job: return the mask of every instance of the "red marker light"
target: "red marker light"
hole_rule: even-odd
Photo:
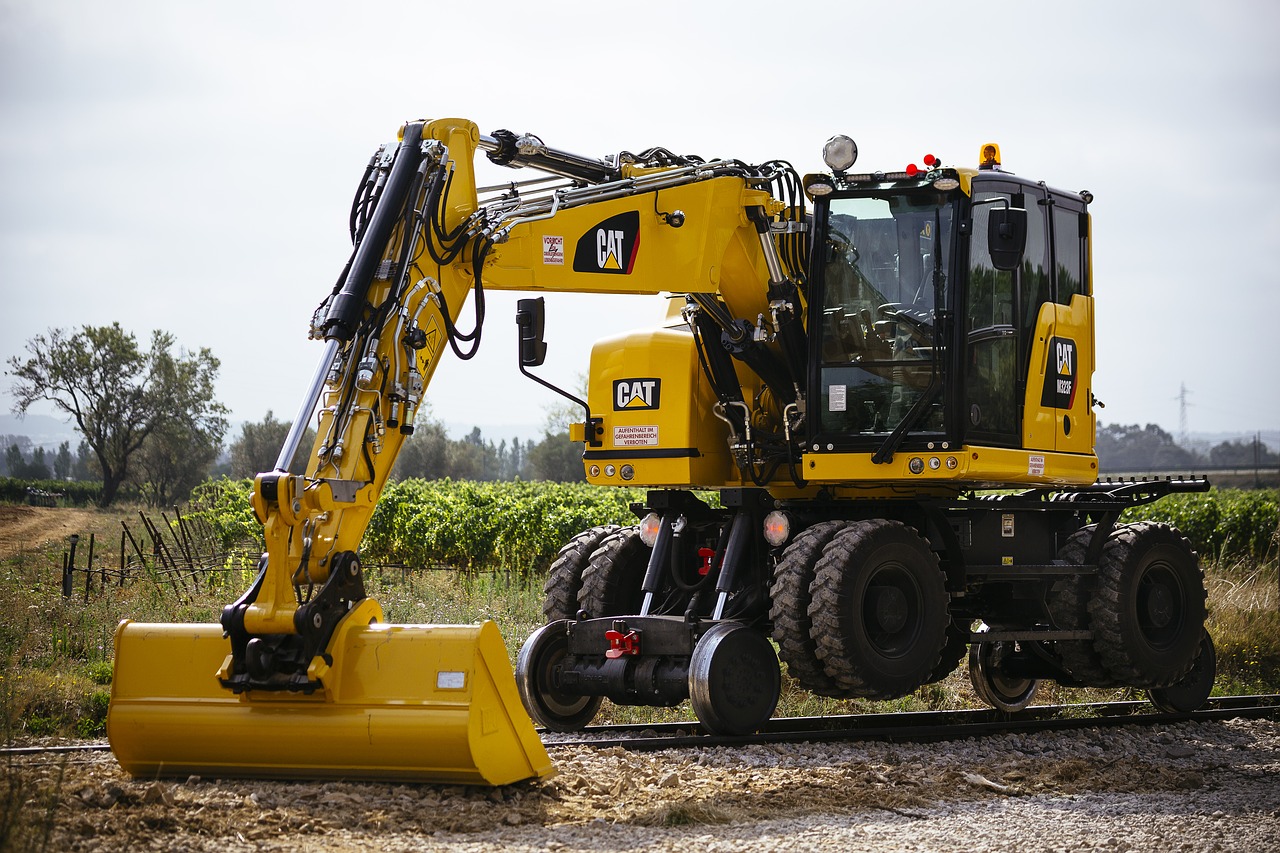
[[[926,154],[923,159],[924,164],[930,167],[935,166],[938,162],[937,158],[931,154]]]
[[[914,176],[918,174],[920,170],[914,163],[907,165],[905,172],[909,176]]]

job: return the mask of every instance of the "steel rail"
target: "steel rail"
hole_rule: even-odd
[[[1014,732],[1209,721],[1236,718],[1280,717],[1280,693],[1210,698],[1202,709],[1187,713],[1153,712],[1150,703],[1139,700],[1030,707],[1013,715],[991,709],[977,709],[781,718],[771,719],[761,733],[743,736],[711,736],[697,721],[589,726],[579,733],[554,733],[538,729],[547,747],[582,746],[605,749],[617,746],[636,751],[777,743],[882,740],[910,742],[935,742]],[[0,747],[0,756],[8,757],[109,751],[110,745],[104,741],[87,743],[40,746]]]
[[[1007,733],[1203,721],[1237,718],[1280,717],[1280,693],[1249,696],[1211,697],[1202,709],[1188,713],[1155,712],[1147,701],[1127,701],[1031,707],[1013,714],[987,709],[827,716],[772,719],[760,733],[742,736],[718,736],[707,733],[697,721],[667,723],[590,726],[575,734],[553,734],[540,730],[546,746],[620,747],[635,751],[701,747],[757,745],[771,743],[882,740],[909,742],[936,742]]]

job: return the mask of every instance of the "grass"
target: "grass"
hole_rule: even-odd
[[[85,601],[83,573],[77,574],[75,595],[63,600],[59,583],[64,542],[40,544],[0,562],[0,721],[6,743],[50,737],[102,738],[112,667],[112,634],[121,618],[165,622],[209,622],[252,581],[252,572],[244,568],[207,576],[199,590],[180,593],[155,578],[95,589]],[[411,571],[368,567],[366,585],[392,622],[462,624],[490,618],[500,626],[513,665],[521,643],[541,624],[541,578],[525,579],[488,574],[461,574],[445,571]],[[1275,563],[1208,564],[1209,627],[1217,645],[1219,674],[1215,694],[1276,692],[1280,687],[1280,590]],[[890,702],[827,699],[807,693],[785,674],[779,714],[794,716],[978,707],[963,665],[947,679]],[[640,723],[685,720],[694,717],[688,703],[669,709],[616,706],[606,702],[597,721]],[[1045,682],[1036,701],[1044,704],[1144,697],[1140,690],[1076,690]],[[119,520],[137,519],[136,507],[94,514],[93,529],[99,543],[119,542]],[[100,544],[94,564],[114,567],[119,556]]]

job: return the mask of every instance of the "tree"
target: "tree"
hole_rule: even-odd
[[[1135,425],[1113,425],[1100,426],[1097,434],[1096,449],[1101,470],[1108,471],[1137,472],[1146,471],[1184,470],[1197,466],[1199,459],[1194,453],[1177,445],[1172,436],[1153,423],[1142,427]]]
[[[542,441],[528,448],[527,453],[528,466],[533,479],[566,482],[585,482],[585,474],[583,466],[583,445],[570,439],[567,430],[556,434],[546,433]]]
[[[234,478],[253,477],[260,473],[272,470],[284,445],[292,423],[275,420],[272,410],[268,410],[262,422],[247,422],[241,426],[241,436],[230,445],[230,476]],[[316,432],[309,426],[304,432],[290,470],[296,474],[304,473],[307,465],[308,455],[315,442]]]
[[[72,470],[73,463],[70,451],[70,445],[69,441],[63,441],[59,446],[53,465],[54,476],[60,480],[69,480]]]
[[[449,450],[451,443],[442,424],[420,415],[415,426],[415,431],[403,441],[391,478],[399,480],[414,478],[437,479],[449,476]]]
[[[129,465],[146,441],[156,430],[182,424],[222,436],[217,423],[224,418],[227,409],[212,398],[219,362],[208,349],[173,355],[174,336],[158,329],[152,333],[150,351],[141,352],[133,335],[115,324],[100,327],[84,326],[73,332],[57,328],[27,341],[28,359],[9,358],[10,373],[17,378],[11,390],[16,399],[15,413],[24,414],[32,404],[45,399],[70,417],[96,457],[102,473],[101,507],[111,504],[129,474]]]
[[[217,459],[226,425],[225,419],[219,418],[216,423],[203,425],[171,421],[159,426],[145,440],[137,456],[136,472],[133,476],[149,506],[165,507],[187,498],[193,489],[208,477],[211,465]]]

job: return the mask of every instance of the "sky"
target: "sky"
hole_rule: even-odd
[[[821,144],[835,132],[857,139],[860,169],[896,170],[933,152],[949,164],[974,164],[982,142],[1000,142],[1005,168],[1056,187],[1092,191],[1098,367],[1094,380],[1101,423],[1156,423],[1169,430],[1240,432],[1280,428],[1280,51],[1275,50],[1280,5],[1272,2],[948,2],[715,0],[634,4],[496,0],[472,4],[240,0],[201,4],[160,0],[0,0],[0,371],[37,333],[119,322],[145,345],[153,329],[169,330],[187,350],[210,349],[221,362],[218,395],[236,421],[293,417],[322,350],[306,336],[311,315],[347,260],[349,203],[368,156],[406,120],[460,115],[491,131],[533,132],[554,147],[592,156],[656,146],[709,157],[791,161],[801,173],[821,170]],[[481,355],[467,363],[448,355],[426,395],[433,415],[452,424],[533,436],[560,399],[517,374],[513,294],[491,293]],[[586,370],[592,340],[659,321],[663,299],[548,295],[548,358],[539,375],[571,387]],[[0,411],[13,408],[12,376],[0,375]]]

